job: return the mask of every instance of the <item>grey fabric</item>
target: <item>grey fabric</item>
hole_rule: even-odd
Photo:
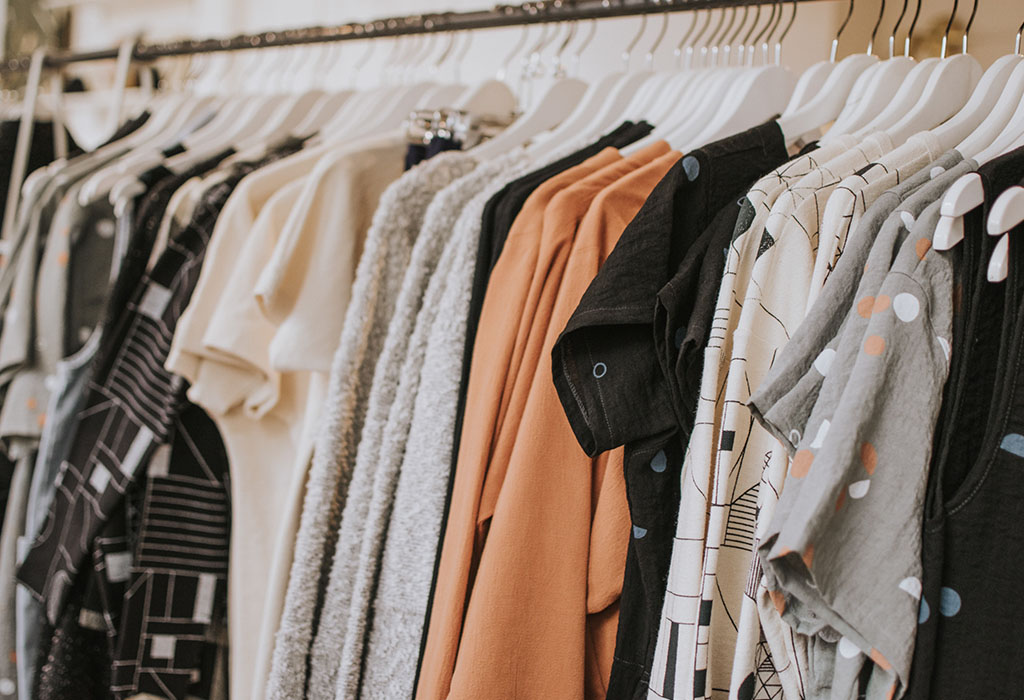
[[[18,540],[23,531],[31,474],[35,453],[31,445],[10,445],[9,451],[16,464],[11,484],[7,506],[0,535],[0,655],[0,698],[17,698],[19,683],[15,655],[15,595]]]
[[[776,512],[759,550],[769,591],[775,591],[785,620],[799,633],[837,644],[836,673],[831,698],[856,697],[856,673],[861,663],[873,662],[868,698],[899,697],[907,686],[921,589],[921,519],[933,434],[948,370],[953,311],[954,255],[930,248],[941,205],[936,200],[915,219],[901,222],[913,224],[882,284],[870,295],[857,294],[848,323],[831,366],[816,365],[825,375]],[[931,186],[925,196],[939,197],[939,188]],[[937,179],[952,180],[957,167]],[[866,274],[860,286],[868,287],[871,281]]]
[[[366,659],[370,619],[376,624],[404,624],[404,649],[392,649],[386,659],[380,659],[391,673],[403,668],[405,690],[389,689],[388,697],[410,695],[434,560],[417,552],[434,554],[437,539],[428,537],[432,520],[417,524],[418,550],[403,563],[403,580],[422,584],[411,598],[394,599],[378,593],[377,584],[386,537],[390,537],[397,488],[402,478],[418,482],[419,503],[425,506],[444,496],[443,482],[431,483],[421,474],[407,474],[404,469],[415,403],[425,388],[420,384],[430,332],[439,314],[449,312],[458,316],[460,311],[440,306],[446,287],[453,279],[455,259],[467,248],[466,211],[475,213],[476,231],[479,236],[482,206],[466,208],[470,201],[479,201],[478,194],[511,163],[510,155],[480,166],[450,185],[434,199],[417,242],[389,334],[389,338],[409,336],[408,347],[400,368],[392,373],[399,383],[379,440],[375,481],[352,587],[351,601],[335,692],[337,699],[360,697],[361,676],[368,663]],[[422,276],[417,253],[433,247],[431,229],[437,230],[443,248],[437,252],[437,265],[428,278]],[[382,607],[396,603],[413,605],[421,611],[418,619],[381,619]],[[473,274],[469,259],[462,254],[462,277]],[[435,420],[432,434],[436,441],[438,427]],[[465,322],[465,308],[460,315]]]
[[[384,425],[376,441],[380,446],[376,459],[376,474],[354,578],[347,586],[352,587],[351,602],[334,697],[344,699],[358,697],[372,608],[376,612],[378,602],[386,605],[388,601],[381,598],[374,599],[382,552],[405,454],[416,399],[421,389],[421,375],[429,332],[438,314],[442,295],[453,271],[452,265],[457,252],[465,246],[465,226],[460,227],[466,207],[475,196],[508,166],[510,157],[505,156],[480,166],[452,183],[434,199],[416,244],[396,312],[388,331],[389,337],[408,344],[401,366],[389,373],[399,382]],[[409,579],[429,582],[434,562],[424,562],[426,568],[412,568],[414,559],[406,563],[405,574]],[[425,277],[419,264],[425,256],[416,254],[432,248],[431,257],[436,256],[436,268]],[[421,497],[427,497],[438,489],[428,490],[428,484],[422,484]],[[418,650],[418,638],[416,634],[416,646],[408,648],[413,660]],[[468,262],[460,270],[472,272]],[[411,684],[415,668],[407,680]],[[406,632],[419,632],[415,626]],[[479,231],[480,214],[476,218]]]
[[[359,440],[367,413],[367,400],[409,259],[430,202],[439,191],[465,172],[463,164],[468,156],[460,152],[446,152],[408,171],[385,191],[378,206],[360,259],[338,349],[334,357],[327,397],[320,421],[281,622],[277,635],[267,695],[273,700],[290,700],[305,696],[307,660],[315,633],[319,599],[326,590],[326,575],[334,558],[342,511],[346,503]],[[325,697],[334,697],[332,684],[316,689]]]
[[[64,355],[66,323],[71,323],[88,337],[101,310],[110,263],[115,227],[110,206],[105,200],[94,206],[81,207],[76,201],[81,181],[70,187],[57,205],[48,231],[30,230],[27,234],[12,297],[5,311],[5,331],[0,339],[0,372],[9,382],[0,416],[0,436],[19,460],[15,477],[23,488],[12,489],[4,525],[4,536],[0,551],[0,678],[17,679],[17,685],[28,685],[32,675],[17,674],[18,633],[15,570],[25,546],[22,540],[31,504],[33,521],[39,516],[29,495],[38,444],[46,419],[57,364]],[[81,244],[85,272],[75,289],[68,289],[70,257],[76,244]],[[75,313],[69,314],[72,297],[76,297]],[[41,259],[34,251],[42,247]],[[25,630],[31,636],[37,628]]]
[[[934,163],[885,193],[868,209],[817,300],[749,401],[751,410],[761,423],[781,441],[792,454],[802,438],[807,421],[825,376],[814,369],[816,362],[821,368],[833,364],[843,335],[851,325],[859,327],[849,331],[857,337],[863,332],[862,318],[854,307],[857,299],[875,295],[888,273],[900,246],[908,234],[907,222],[911,222],[969,166],[956,151],[950,151]]]
[[[408,401],[402,389],[409,389],[402,365],[414,361],[406,357],[417,353],[414,325],[428,286],[472,183],[464,176],[475,167],[476,161],[467,156],[452,164],[450,171],[461,176],[436,195],[427,209],[422,227],[416,238],[376,366],[346,503],[343,511],[335,559],[332,564],[318,632],[311,649],[310,697],[354,697],[358,691],[359,669],[369,603],[367,572],[376,569],[386,504],[390,499],[407,428],[408,414],[399,407]]]
[[[47,408],[47,420],[42,433],[29,491],[24,533],[19,544],[19,561],[27,551],[43,524],[52,501],[61,464],[69,452],[77,414],[85,399],[85,389],[92,375],[91,364],[99,347],[99,336],[95,333],[78,352],[57,365],[49,404]],[[32,683],[23,680],[33,678],[42,631],[45,627],[45,611],[37,599],[25,588],[19,587],[16,594],[17,658],[18,677],[24,681],[19,685],[19,700],[33,700]]]

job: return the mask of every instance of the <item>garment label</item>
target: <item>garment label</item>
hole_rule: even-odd
[[[171,291],[165,287],[151,281],[138,307],[138,312],[155,320],[162,318],[163,313],[171,297]]]
[[[169,635],[154,635],[151,639],[151,644],[150,657],[154,659],[163,659],[168,660],[174,658],[176,645],[176,637]]]
[[[216,584],[216,576],[209,573],[202,573],[199,577],[193,616],[194,621],[202,623],[207,623],[211,622]]]
[[[153,442],[154,434],[147,427],[141,426],[137,434],[131,444],[122,461],[121,468],[125,473],[134,474],[140,465],[145,453],[149,446]]]
[[[114,552],[105,555],[106,575],[109,582],[114,583],[127,581],[130,577],[131,561],[132,557],[130,552]]]

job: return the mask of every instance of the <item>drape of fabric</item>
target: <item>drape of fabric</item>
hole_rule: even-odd
[[[317,631],[320,604],[327,586],[327,576],[337,548],[337,533],[347,498],[359,440],[366,418],[366,399],[372,386],[374,374],[411,251],[432,197],[464,172],[464,153],[442,154],[405,173],[382,196],[363,249],[340,342],[335,357],[306,492],[283,614],[276,641],[267,697],[282,700],[305,696],[307,681],[307,658]],[[332,698],[334,689],[332,683],[321,690]]]

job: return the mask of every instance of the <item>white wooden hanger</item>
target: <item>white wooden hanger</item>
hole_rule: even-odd
[[[685,110],[680,110],[678,106],[695,103],[714,77],[714,68],[693,69],[694,46],[686,46],[684,69],[676,75],[657,101],[650,109],[649,121],[663,128],[657,135],[652,135],[652,140],[660,137],[663,132],[669,132],[673,124],[677,125],[687,116]],[[755,46],[750,43],[760,21],[761,8],[758,4],[753,23],[735,51],[731,50],[742,32],[749,14],[749,6],[744,6],[744,14],[738,25],[736,32],[727,39],[722,51],[721,65],[726,68],[747,66],[747,48],[752,62]],[[769,21],[758,35],[757,40],[773,25],[777,6],[773,5]],[[675,50],[677,60],[683,56],[683,46],[688,43],[689,33]]]
[[[1019,111],[1021,103],[1024,98],[1024,57],[1015,54],[1018,62],[1007,79],[997,102],[979,126],[955,148],[966,158],[975,158],[987,147],[993,145],[1006,129]]]
[[[507,82],[508,72],[507,68],[526,44],[529,32],[529,25],[524,25],[520,37],[502,63],[495,79],[486,79],[473,86],[460,97],[452,106],[457,110],[464,111],[471,114],[504,117],[515,113],[517,101],[515,94]]]
[[[731,24],[722,32],[727,15],[723,11],[718,25],[698,52],[688,50],[686,60],[687,68],[695,61],[699,67],[695,70],[687,88],[678,97],[676,103],[672,105],[672,118],[661,121],[649,135],[622,150],[623,154],[632,154],[661,139],[674,144],[690,139],[707,124],[728,94],[730,85],[727,77],[743,72],[743,68],[713,64],[719,58],[718,42],[726,37],[731,29]],[[773,5],[773,13],[762,32],[767,31],[774,20],[775,14]],[[703,27],[697,37],[703,36]]]
[[[1016,186],[1010,188],[998,197],[989,214],[987,222],[987,231],[990,236],[1003,236],[998,242],[994,250],[988,266],[987,275],[989,282],[1002,282],[1008,277],[1009,251],[1009,239],[1010,231],[1024,222],[1024,187]]]
[[[643,120],[656,124],[674,107],[669,97],[673,90],[680,90],[682,85],[687,82],[688,72],[681,72],[677,69],[654,71],[654,54],[664,38],[668,24],[668,15],[663,13],[661,28],[652,45],[645,54],[643,70],[632,74],[631,78],[639,82],[639,88],[624,112],[625,118],[635,122]],[[624,56],[625,67],[628,75],[630,66],[632,49],[628,49]],[[692,34],[694,28],[692,24],[686,35]]]
[[[893,126],[886,131],[897,145],[904,143],[915,133],[938,126],[963,109],[968,102],[982,75],[981,66],[975,58],[965,53],[947,57],[948,35],[954,21],[959,0],[954,0],[954,6],[943,39],[940,60],[916,105]]]
[[[981,177],[978,173],[970,173],[957,180],[943,197],[933,245],[937,250],[949,250],[964,238],[964,215],[984,203],[984,190]],[[988,112],[988,118],[982,118],[980,126],[975,125],[975,131],[983,133],[986,137],[995,130],[994,125],[1011,109],[1017,89],[1024,96],[1024,84],[1019,84],[1015,81],[1006,81],[1002,96]],[[1008,123],[994,143],[973,158],[981,165],[1004,152],[1008,146],[1013,146],[1012,136],[1017,128],[1022,129],[1019,133],[1024,134],[1024,119],[1020,118],[1020,109],[1014,109]],[[1001,59],[995,63],[1004,69],[1012,63]],[[1024,79],[1015,69],[1011,73],[1010,78]],[[967,158],[972,154],[961,152]],[[1009,133],[1010,139],[1004,138]],[[1015,65],[1020,66],[1020,61]]]
[[[931,75],[939,62],[939,58],[927,58],[915,64],[911,69],[897,90],[888,105],[881,110],[865,125],[853,133],[856,137],[863,138],[877,131],[883,131],[897,122],[901,117],[909,112],[920,99],[929,81]]]
[[[855,103],[849,102],[821,142],[826,143],[839,135],[858,133],[893,105],[895,95],[902,97],[908,76],[913,72],[916,63],[908,56],[894,56],[894,46],[895,34],[907,8],[906,0],[900,17],[889,38],[890,55],[888,59],[873,66],[869,81],[860,100]],[[881,0],[878,19],[873,29],[867,52],[873,54],[877,33],[882,21],[885,9],[885,0]],[[897,113],[898,117],[904,115],[915,102],[910,103],[907,109]]]
[[[791,113],[806,104],[822,90],[835,65],[833,60],[823,60],[814,64],[802,73],[797,82],[790,100],[783,113]]]
[[[1017,67],[1021,65],[1023,59],[1018,56],[1005,56],[996,60],[983,75],[966,106],[946,122],[931,130],[932,134],[938,139],[944,149],[952,148],[972,135],[986,120],[993,112],[1008,89],[1014,87],[1009,85],[1009,80]],[[969,155],[961,151],[961,155]]]
[[[1024,144],[1024,111],[1018,107],[1013,113],[1005,127],[994,141],[974,157],[981,164],[991,161],[998,156]],[[1024,31],[1024,23],[1017,31],[1015,46],[1015,54],[1020,54],[1021,48],[1021,36]],[[1011,87],[1016,88],[1016,84]]]
[[[484,160],[498,156],[507,151],[530,140],[538,134],[553,128],[566,118],[582,98],[587,88],[586,83],[574,78],[564,78],[555,80],[535,106],[494,138],[472,149],[473,154],[479,159]]]
[[[590,86],[574,111],[556,128],[529,149],[530,156],[537,157],[550,148],[550,144],[559,144],[563,142],[577,139],[585,130],[593,117],[607,101],[611,93],[624,74],[620,73],[611,73],[604,76]],[[574,65],[579,66],[582,50],[592,42],[596,30],[597,20],[590,21],[590,30],[586,39],[576,50],[574,56]],[[559,62],[556,68],[556,75],[565,74]],[[578,75],[574,69],[571,74]]]
[[[855,54],[844,59],[836,64],[821,90],[811,101],[792,111],[787,110],[779,119],[779,125],[786,139],[788,145],[793,145],[820,129],[837,118],[850,97],[855,84],[860,76],[877,61],[876,57],[864,54]],[[840,37],[847,26],[853,14],[854,2],[851,0],[848,13],[832,43],[830,61],[835,62]]]
[[[646,71],[631,73],[629,69],[633,50],[643,35],[646,28],[646,16],[642,14],[640,29],[622,52],[623,71],[617,74],[618,78],[616,84],[612,86],[605,101],[592,115],[579,132],[587,139],[596,138],[642,111],[642,105],[647,104],[653,97],[652,93],[644,93],[652,84],[653,73]]]
[[[781,112],[789,101],[796,81],[792,73],[781,66],[781,44],[795,21],[798,3],[794,0],[793,11],[789,22],[775,44],[774,62],[751,70],[735,85],[712,119],[708,122],[708,126],[681,149],[685,152],[755,126]],[[780,22],[783,12],[780,6],[779,18]]]
[[[644,141],[648,143],[660,138],[661,133],[668,130],[672,124],[676,124],[680,121],[679,104],[693,104],[695,95],[699,95],[713,68],[697,68],[694,63],[695,50],[690,41],[697,26],[696,16],[689,29],[674,50],[677,68],[673,71],[664,71],[647,80],[628,111],[631,119],[638,120],[642,119],[662,129]],[[711,14],[708,13],[706,22],[695,39],[699,39],[710,24]],[[736,36],[744,25],[742,21]],[[744,15],[744,22],[747,15],[747,8]],[[747,36],[753,33],[753,26]],[[761,10],[758,5],[758,17]]]

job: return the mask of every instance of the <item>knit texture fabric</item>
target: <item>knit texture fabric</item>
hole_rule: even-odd
[[[475,179],[476,193],[462,210],[425,294],[402,373],[402,381],[391,415],[403,418],[405,430],[400,452],[394,455],[400,463],[392,490],[376,592],[368,638],[364,652],[362,680],[359,695],[345,693],[354,686],[342,687],[340,675],[338,696],[382,700],[413,695],[416,668],[439,540],[450,468],[473,274],[473,264],[479,242],[484,205],[509,179],[525,171],[530,161],[520,149],[475,170],[462,181]],[[358,656],[348,656],[358,670]]]
[[[407,172],[386,190],[375,214],[357,270],[351,301],[347,311],[339,346],[334,358],[327,398],[320,421],[281,624],[277,634],[267,696],[272,700],[290,700],[306,697],[307,663],[338,539],[340,525],[356,460],[357,448],[364,425],[377,362],[383,353],[386,335],[415,242],[434,196],[468,169],[467,156],[459,151],[440,155]],[[333,686],[310,688],[309,697],[333,697]]]

